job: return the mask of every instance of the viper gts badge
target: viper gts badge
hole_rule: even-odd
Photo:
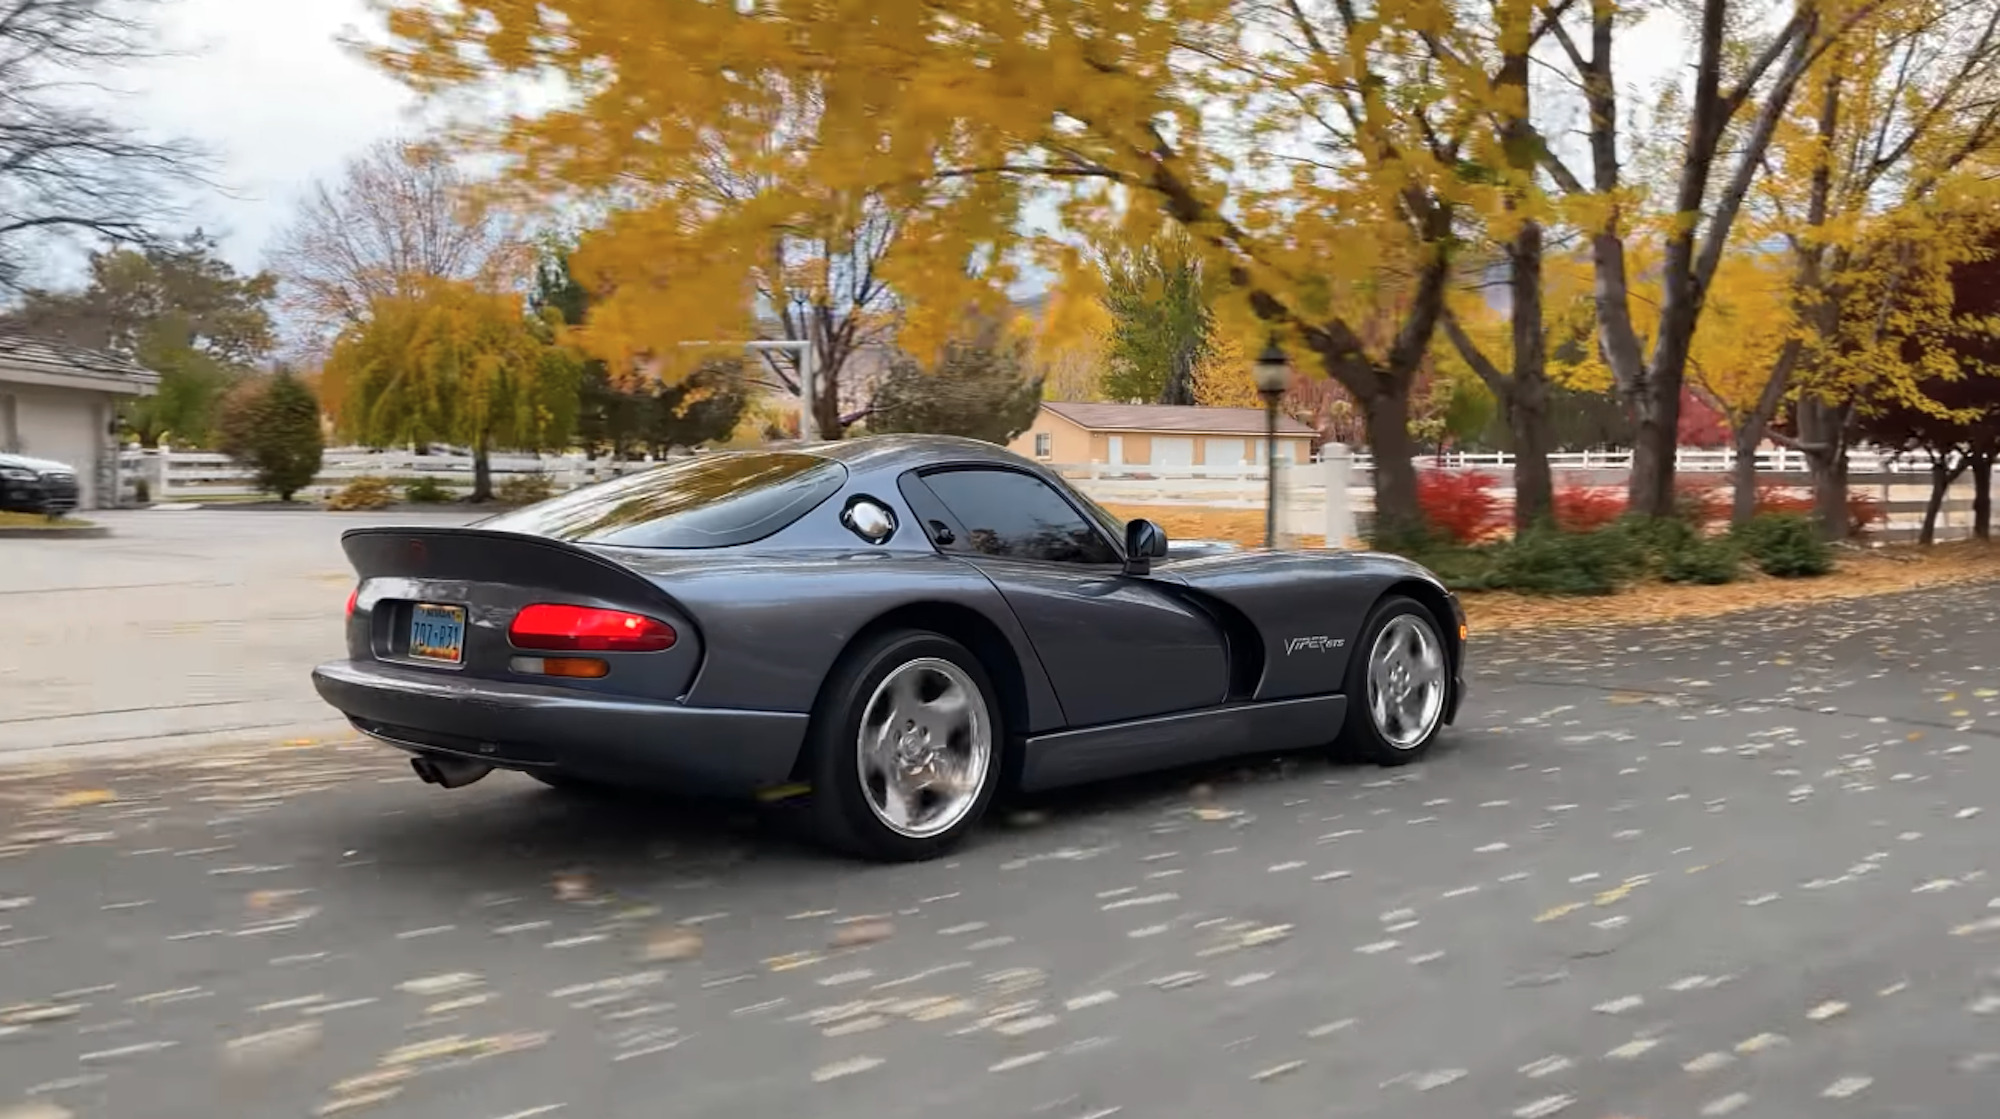
[[[1323,635],[1304,636],[1287,639],[1285,643],[1285,651],[1288,656],[1303,649],[1323,652],[1343,647],[1346,643],[1344,639],[1330,637]]]

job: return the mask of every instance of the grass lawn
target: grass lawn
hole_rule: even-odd
[[[92,522],[72,517],[63,517],[55,520],[40,514],[33,514],[9,512],[0,512],[0,527],[44,527],[83,528],[92,527]]]
[[[1461,595],[1474,632],[1534,627],[1678,621],[1791,603],[1882,594],[1944,584],[2000,580],[2000,545],[1963,541],[1925,549],[1910,545],[1837,550],[1836,571],[1825,577],[1787,580],[1768,577],[1747,568],[1738,582],[1715,586],[1642,583],[1609,596],[1572,598],[1532,596],[1500,592],[1472,592]],[[1250,546],[1262,546],[1263,511],[1190,507],[1111,506],[1112,513],[1125,518],[1145,517],[1161,525],[1171,539],[1224,539]],[[1322,547],[1322,537],[1312,536],[1300,541],[1306,547]]]

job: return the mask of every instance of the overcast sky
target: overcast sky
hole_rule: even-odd
[[[177,55],[119,80],[135,94],[128,104],[150,130],[191,138],[213,151],[220,183],[231,195],[196,197],[190,218],[222,238],[228,259],[244,271],[262,267],[267,243],[288,220],[296,199],[314,179],[336,174],[344,161],[376,140],[415,128],[405,117],[412,100],[400,86],[356,58],[336,41],[347,31],[373,28],[374,18],[362,0],[174,0],[161,6],[165,43]]]

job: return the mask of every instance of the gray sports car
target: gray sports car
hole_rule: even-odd
[[[1031,791],[1248,752],[1334,745],[1349,756],[1395,766],[1420,757],[1454,716],[1464,689],[1465,617],[1455,597],[1426,569],[1393,555],[1328,551],[1268,552],[1206,544],[1179,555],[1151,521],[1121,522],[1041,466],[989,444],[946,436],[883,436],[829,444],[705,455],[588,487],[463,528],[368,528],[345,532],[342,545],[361,581],[348,602],[347,657],[314,670],[317,691],[365,734],[410,752],[423,780],[454,788],[506,767],[557,786],[654,785],[716,794],[806,795],[823,837],[854,854],[893,861],[929,857],[966,835],[1002,785]]]

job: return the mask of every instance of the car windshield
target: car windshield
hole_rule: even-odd
[[[844,464],[815,455],[795,452],[726,452],[706,455],[563,494],[552,499],[482,521],[477,527],[582,543],[649,548],[718,548],[754,542],[785,528],[844,486],[848,471]]]

